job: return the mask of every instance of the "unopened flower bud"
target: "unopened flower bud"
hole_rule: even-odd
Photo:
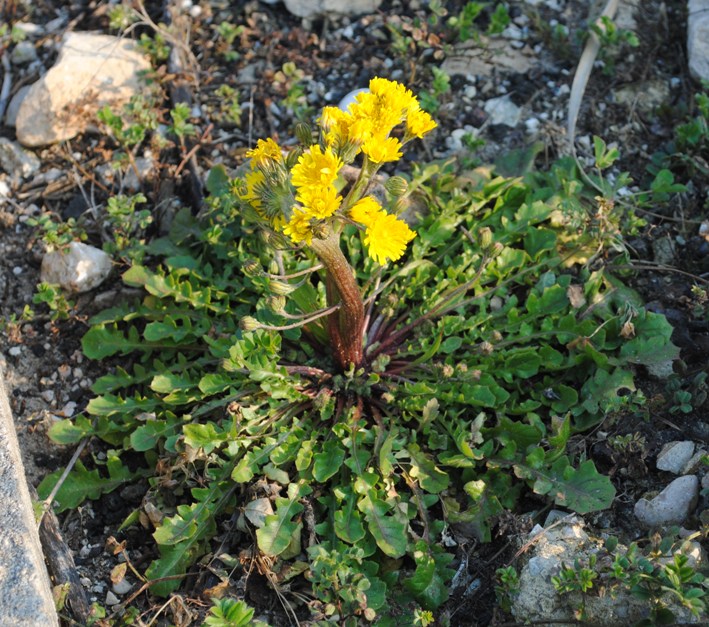
[[[304,123],[300,122],[295,126],[295,135],[299,142],[305,146],[309,146],[313,143],[313,139],[312,132],[310,126]]]
[[[487,250],[493,243],[493,235],[492,230],[488,227],[482,227],[479,232],[479,238],[480,246],[483,250]]]
[[[242,331],[249,332],[254,331],[258,329],[262,326],[256,319],[250,316],[243,316],[239,322],[239,326]]]
[[[329,231],[325,222],[313,222],[311,225],[311,229],[314,237],[318,239],[326,239],[328,235]]]
[[[284,311],[286,303],[286,297],[279,295],[272,295],[267,298],[267,305],[270,309],[276,313],[280,313]]]
[[[245,275],[251,277],[258,276],[262,274],[262,269],[260,264],[255,260],[251,259],[247,259],[242,266],[242,270]]]
[[[384,185],[387,191],[391,194],[396,197],[403,196],[407,192],[408,188],[408,183],[403,177],[399,176],[393,176],[386,181]]]
[[[480,352],[484,355],[488,355],[492,353],[494,350],[494,345],[487,341],[483,341],[480,345],[479,348]]]
[[[501,253],[504,248],[503,244],[499,242],[495,242],[490,247],[487,252],[490,259],[497,257]]]
[[[269,288],[272,293],[278,296],[286,296],[293,292],[294,287],[287,282],[275,280],[271,280],[269,283]]]

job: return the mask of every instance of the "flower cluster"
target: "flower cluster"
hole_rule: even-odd
[[[422,137],[437,126],[429,114],[422,110],[415,96],[401,84],[381,78],[373,78],[367,91],[359,94],[346,112],[336,107],[325,107],[319,121],[321,141],[297,149],[285,156],[274,140],[259,140],[256,147],[246,154],[251,159],[250,170],[240,183],[237,193],[272,229],[288,236],[294,244],[312,245],[313,238],[322,238],[341,231],[345,223],[354,222],[364,230],[364,242],[371,257],[380,264],[399,259],[415,234],[404,221],[389,213],[371,196],[363,196],[371,179],[382,164],[400,159],[404,145],[413,139]],[[340,174],[344,165],[352,163],[360,153],[364,156],[360,176],[343,199],[344,182]],[[403,132],[396,136],[392,134],[398,126],[403,126]]]

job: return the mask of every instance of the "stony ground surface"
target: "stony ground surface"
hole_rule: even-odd
[[[477,163],[493,160],[510,150],[541,142],[535,165],[543,168],[566,150],[565,131],[570,89],[589,19],[589,3],[573,0],[510,2],[511,26],[487,45],[495,54],[479,55],[431,23],[427,2],[383,1],[378,10],[354,17],[296,17],[278,2],[184,2],[182,14],[191,20],[189,84],[194,97],[192,116],[202,142],[195,153],[197,170],[204,175],[217,162],[234,168],[257,138],[273,136],[286,143],[298,118],[311,119],[323,105],[336,104],[352,89],[366,86],[369,77],[378,75],[405,82],[417,92],[432,91],[433,67],[451,74],[450,90],[437,95],[439,130],[408,159],[450,158]],[[90,243],[101,247],[103,233],[90,216],[113,192],[142,189],[150,198],[190,203],[195,189],[185,168],[175,175],[182,155],[149,150],[141,155],[142,181],[106,169],[116,146],[109,139],[90,130],[66,141],[33,149],[24,170],[0,173],[0,355],[30,483],[37,484],[45,474],[65,465],[74,451],[52,445],[45,433],[54,420],[81,412],[90,398],[89,386],[108,366],[84,359],[79,346],[89,316],[125,296],[118,280],[119,268],[95,290],[72,298],[74,306],[69,320],[52,321],[45,307],[32,304],[45,247],[27,220],[46,211],[85,221]],[[678,0],[622,4],[618,25],[638,32],[640,48],[611,51],[595,66],[580,110],[576,146],[582,160],[590,158],[593,133],[618,144],[623,155],[618,170],[627,170],[642,187],[653,154],[667,145],[675,125],[690,111],[698,85],[688,74],[685,42],[686,6]],[[709,336],[708,320],[693,315],[692,285],[709,277],[709,243],[699,230],[706,211],[706,160],[703,174],[687,175],[688,192],[647,217],[650,225],[631,242],[640,269],[633,280],[653,309],[665,312],[676,327],[675,341],[683,350],[679,372],[689,380],[705,367]],[[645,533],[635,520],[634,507],[647,490],[667,486],[681,471],[657,470],[655,458],[668,441],[692,442],[695,452],[709,445],[709,422],[705,405],[686,415],[669,415],[664,382],[640,372],[649,401],[647,415],[608,425],[578,442],[615,480],[619,495],[614,509],[590,517],[588,522],[633,540]],[[108,4],[78,1],[70,3],[7,3],[5,20],[23,23],[28,36],[21,47],[5,43],[12,70],[11,95],[35,81],[55,62],[59,41],[66,31],[98,31],[110,34]],[[108,575],[117,559],[105,550],[107,540],[141,497],[140,485],[85,505],[63,518],[63,528],[91,598],[109,607],[128,591],[112,588]],[[509,516],[492,547],[471,547],[468,571],[482,585],[454,597],[456,625],[502,623],[506,617],[495,605],[489,574],[512,558],[515,537],[532,527],[527,516]],[[634,434],[636,448],[629,457],[620,457],[607,443],[610,436]],[[227,105],[223,84],[235,91],[242,110],[235,120]],[[161,3],[148,3],[146,12],[156,23],[164,19]],[[220,33],[223,24],[240,26],[230,44]],[[17,131],[4,120],[0,135],[14,143]],[[461,12],[464,2],[447,2],[449,17]],[[137,566],[150,557],[137,548],[132,558]],[[100,446],[90,443],[83,455],[103,455]],[[26,304],[36,311],[31,321],[21,320]],[[187,600],[185,615],[198,611],[200,603]],[[141,25],[127,36],[135,39],[151,28]],[[156,62],[159,76],[168,73],[164,60]],[[133,536],[130,545],[140,547],[141,537]],[[707,508],[705,495],[695,511]]]

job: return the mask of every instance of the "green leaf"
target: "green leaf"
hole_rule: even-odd
[[[405,515],[397,508],[390,514],[391,507],[385,501],[378,499],[372,491],[358,501],[358,508],[364,514],[369,530],[372,534],[379,548],[387,555],[394,558],[402,557],[406,553],[407,541],[407,530],[408,522]]]
[[[336,439],[331,439],[324,442],[321,452],[314,453],[313,476],[317,482],[323,483],[336,474],[342,466],[345,455],[345,450]]]
[[[568,458],[564,456],[555,461],[549,470],[526,468],[526,471],[539,482],[539,493],[544,494],[551,491],[556,504],[571,509],[576,512],[583,514],[608,508],[612,503],[615,493],[615,489],[607,476],[598,473],[592,461],[588,460],[584,462],[576,469],[570,465]]]
[[[127,336],[115,323],[107,326],[102,325],[93,327],[82,337],[82,349],[87,358],[99,360],[117,354],[124,355],[137,350],[146,351],[146,343],[135,327],[129,327]]]
[[[360,512],[357,510],[356,497],[350,487],[344,487],[335,489],[335,495],[338,499],[339,505],[337,510],[334,514],[334,526],[335,534],[342,540],[350,544],[355,544],[364,538],[366,531],[362,521]]]
[[[298,483],[292,483],[288,485],[288,498],[277,497],[275,514],[266,516],[264,526],[256,531],[258,545],[260,550],[269,555],[276,556],[287,550],[293,539],[293,535],[301,528],[300,522],[292,519],[302,512],[305,507],[298,501],[313,490],[303,482]]]
[[[555,232],[549,229],[537,228],[530,228],[525,235],[524,242],[525,249],[533,260],[537,259],[541,253],[548,251],[555,250],[557,237]]]
[[[404,580],[405,587],[410,590],[425,609],[435,610],[446,602],[449,596],[448,587],[445,580],[440,573],[441,567],[450,560],[444,559],[442,564],[437,563],[428,544],[424,541],[417,541],[413,555],[416,565],[416,569],[413,576]]]
[[[74,444],[79,442],[84,438],[93,434],[94,430],[92,424],[86,417],[80,415],[72,420],[68,419],[61,420],[53,424],[50,428],[48,432],[49,437],[55,442],[62,445]]]
[[[449,479],[448,474],[437,468],[433,460],[415,444],[410,444],[408,450],[411,460],[411,466],[410,473],[413,478],[417,480],[421,488],[432,494],[438,494],[447,488],[449,484]]]
[[[206,187],[210,195],[215,196],[219,196],[225,194],[229,191],[230,180],[225,168],[222,164],[211,167],[206,182]]]
[[[132,480],[136,475],[123,465],[119,458],[113,456],[107,461],[108,477],[100,475],[98,468],[90,471],[79,460],[61,485],[55,497],[56,510],[60,512],[78,507],[81,503],[87,499],[95,500],[105,493],[110,492]],[[37,489],[40,499],[46,499],[54,488],[64,471],[60,469],[44,478]]]

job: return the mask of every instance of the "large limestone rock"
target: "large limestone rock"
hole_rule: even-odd
[[[56,63],[42,78],[31,86],[19,108],[16,120],[17,139],[24,145],[31,147],[46,145],[69,139],[84,131],[95,120],[97,111],[105,105],[118,106],[126,102],[141,88],[140,72],[150,69],[149,61],[138,51],[133,41],[112,36],[73,32],[65,35]]]
[[[355,15],[374,12],[380,5],[383,0],[284,0],[286,8],[293,14],[299,17],[306,18],[313,18],[327,14],[351,15]]]
[[[709,0],[689,0],[688,6],[687,46],[689,71],[696,80],[709,80]]]
[[[41,281],[52,284],[58,284],[64,289],[73,293],[83,293],[96,287],[104,281],[110,273],[112,268],[111,258],[104,251],[83,243],[74,241],[70,243],[66,250],[57,250],[49,252],[43,257],[40,276]]]

